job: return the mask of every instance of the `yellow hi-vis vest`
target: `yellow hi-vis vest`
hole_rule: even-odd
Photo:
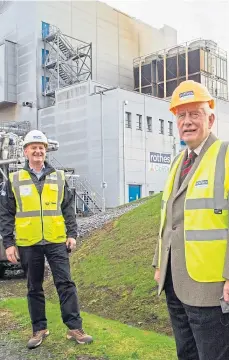
[[[28,246],[33,245],[44,239],[53,243],[60,243],[66,241],[65,221],[64,220],[61,209],[61,204],[63,200],[65,179],[63,171],[56,171],[46,176],[46,177],[41,195],[40,195],[28,171],[24,170],[19,171],[14,173],[10,173],[9,177],[16,202],[16,213],[15,222],[16,244],[19,246]]]
[[[184,229],[185,257],[187,270],[190,277],[197,282],[218,282],[226,280],[222,277],[228,236],[228,209],[229,203],[228,199],[229,183],[229,158],[228,143],[217,140],[210,147],[204,155],[198,167],[189,182],[186,194],[184,206]],[[172,191],[175,177],[177,169],[184,156],[184,151],[174,159],[172,164],[162,199],[161,218],[161,222],[159,234],[159,268],[161,260],[161,246],[163,231],[166,221],[166,213],[167,203]]]

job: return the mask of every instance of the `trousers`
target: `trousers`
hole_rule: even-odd
[[[202,307],[190,306],[183,303],[177,298],[174,290],[171,269],[171,262],[169,261],[167,273],[164,287],[166,296],[167,305],[176,342],[177,354],[179,360],[225,360],[229,359],[229,314],[223,314],[220,306],[208,307]]]
[[[20,258],[23,259],[23,266],[27,268],[27,285],[28,291],[27,295],[28,305],[33,331],[34,332],[46,329],[47,327],[47,323],[45,305],[45,297],[43,287],[45,264],[45,256],[49,264],[53,277],[54,282],[59,298],[62,319],[65,325],[70,329],[82,329],[82,320],[80,316],[80,312],[77,292],[75,284],[71,279],[69,257],[65,243],[57,244],[51,243],[44,245],[36,245],[32,246],[18,247]]]

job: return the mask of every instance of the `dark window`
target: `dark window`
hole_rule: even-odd
[[[152,132],[152,117],[147,116],[147,130],[148,132]]]
[[[137,124],[136,129],[138,130],[142,130],[142,115],[138,114],[137,115]]]
[[[127,128],[131,128],[132,127],[131,124],[131,113],[129,112],[125,112],[125,127]]]
[[[168,134],[169,136],[173,136],[173,122],[169,121],[168,122]]]
[[[159,119],[160,126],[159,130],[159,134],[164,134],[164,120],[163,119]]]

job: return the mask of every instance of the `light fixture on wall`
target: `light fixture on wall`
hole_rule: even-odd
[[[22,102],[22,106],[24,107],[28,107],[32,108],[33,106],[33,102],[24,101],[26,102]]]

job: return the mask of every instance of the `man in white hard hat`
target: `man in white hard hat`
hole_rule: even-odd
[[[66,182],[63,171],[56,170],[49,164],[45,160],[48,141],[45,135],[41,131],[32,130],[24,138],[24,153],[27,160],[24,169],[10,174],[0,197],[0,229],[7,257],[10,262],[17,264],[18,258],[17,247],[22,261],[28,269],[28,292],[27,299],[33,330],[33,334],[27,345],[29,349],[35,348],[41,344],[44,338],[48,336],[47,321],[45,313],[45,300],[43,288],[45,256],[49,263],[59,297],[62,317],[63,321],[68,328],[67,338],[75,341],[80,344],[92,343],[93,339],[83,331],[75,284],[71,279],[70,273],[69,256],[68,251],[76,247],[77,227],[73,204],[73,195]]]

